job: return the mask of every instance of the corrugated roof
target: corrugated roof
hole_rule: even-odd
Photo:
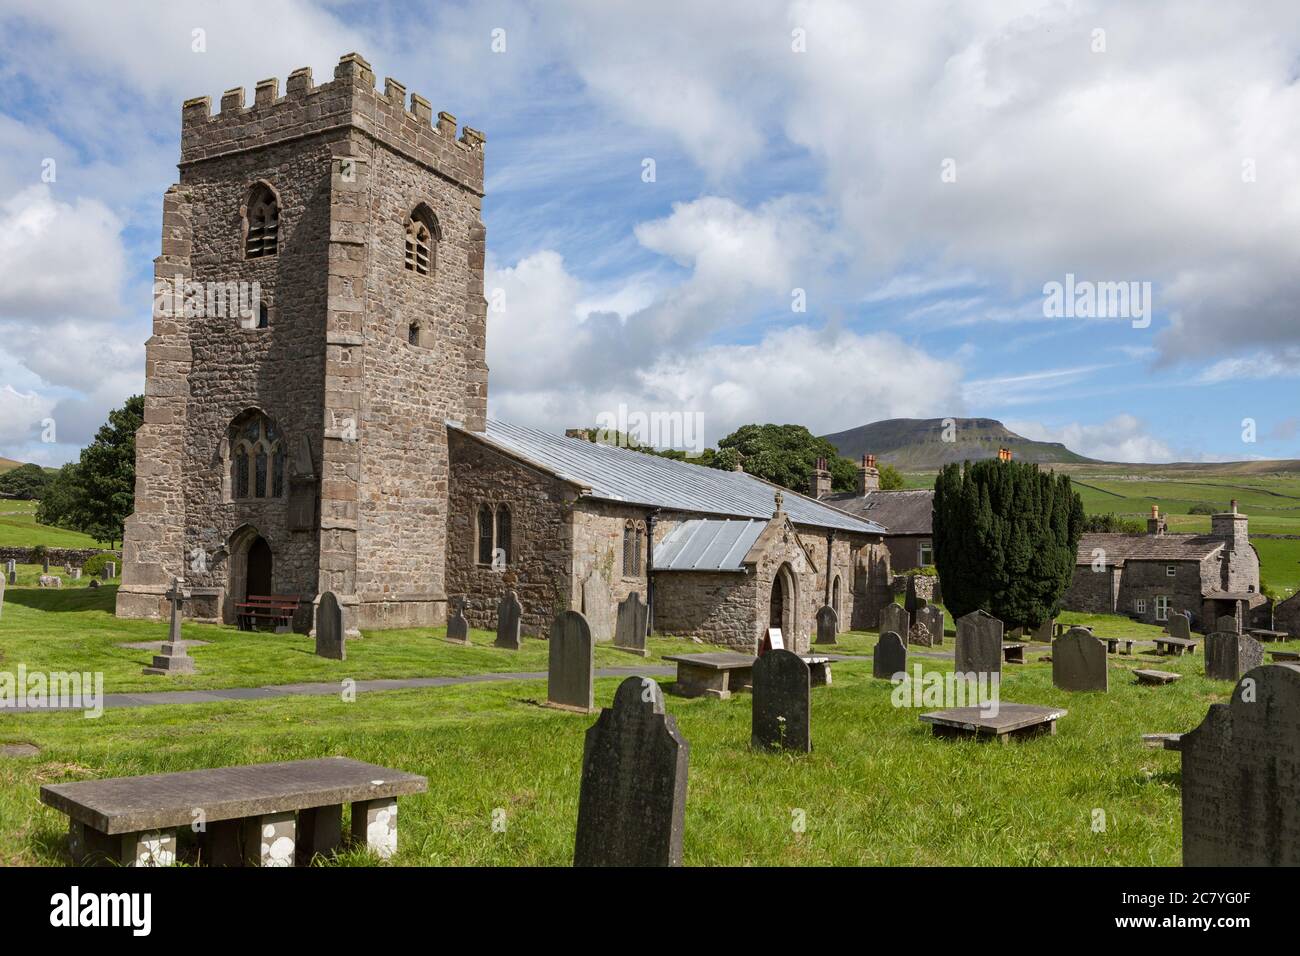
[[[1111,533],[1086,533],[1080,537],[1076,565],[1092,565],[1094,549],[1102,549],[1108,564],[1119,567],[1129,560],[1172,561],[1201,561],[1224,546],[1225,539],[1218,536],[1198,534],[1172,534],[1154,535]]]
[[[769,522],[759,519],[695,519],[681,523],[662,541],[656,545],[654,553],[654,567],[656,571],[740,571],[744,569],[742,561]]]
[[[889,534],[918,534],[927,535],[932,533],[932,514],[934,493],[932,489],[911,489],[905,490],[872,491],[865,496],[854,493],[838,493],[822,499],[842,510],[861,516],[885,526]]]
[[[744,472],[725,471],[597,443],[488,419],[486,433],[472,432],[448,423],[462,433],[501,448],[583,488],[594,498],[714,515],[769,519],[774,511],[774,491],[783,491],[785,511],[793,523],[863,533],[883,534],[884,529],[874,522],[857,518],[785,489],[780,489]]]

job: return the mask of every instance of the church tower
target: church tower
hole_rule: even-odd
[[[154,331],[146,346],[146,416],[137,436],[135,510],[126,525],[119,617],[160,617],[173,575],[185,578],[195,618],[234,622],[236,606],[250,595],[296,595],[304,600],[295,628],[312,627],[312,601],[331,590],[343,606],[346,628],[437,624],[445,621],[448,488],[447,421],[481,432],[486,418],[483,186],[483,135],[442,112],[434,119],[429,102],[390,77],[379,94],[370,66],[356,53],[342,57],[331,82],[316,86],[307,68],[290,73],[283,97],[274,78],[258,82],[251,107],[240,87],[224,93],[216,116],[207,97],[185,101],[182,112],[180,176],[164,197],[162,250],[155,262]]]

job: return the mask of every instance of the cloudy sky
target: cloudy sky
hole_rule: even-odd
[[[487,136],[488,293],[503,305],[488,316],[493,416],[559,430],[617,410],[701,413],[709,442],[748,421],[803,422],[819,434],[889,417],[985,416],[1100,458],[1139,461],[1300,457],[1300,82],[1300,7],[1294,3],[1150,2],[763,2],[413,2],[0,0],[0,455],[52,464],[73,458],[114,405],[141,388],[163,191],[175,181],[181,100],[244,85],[310,65],[321,83],[349,50]],[[1149,282],[1146,314],[1045,315],[1046,285]],[[43,420],[55,420],[57,442],[42,442]]]

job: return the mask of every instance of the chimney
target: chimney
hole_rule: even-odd
[[[998,461],[1008,462],[1012,460],[1012,454],[1009,448],[1001,447],[998,451]]]
[[[810,478],[810,496],[817,499],[825,498],[831,491],[831,474],[828,469],[826,458],[818,458]]]
[[[1161,515],[1159,511],[1158,504],[1151,505],[1151,512],[1147,522],[1147,530],[1149,535],[1155,536],[1162,535],[1166,532],[1167,524],[1166,520]]]
[[[1211,516],[1211,534],[1225,539],[1225,552],[1239,551],[1244,552],[1249,547],[1248,524],[1248,517],[1238,512],[1238,501],[1234,498],[1229,505],[1231,510]]]
[[[864,455],[858,471],[858,496],[865,496],[872,491],[879,490],[880,484],[879,471],[876,467],[876,455]]]
[[[587,441],[591,440],[588,433],[587,429],[581,428],[569,428],[565,430],[565,437]]]

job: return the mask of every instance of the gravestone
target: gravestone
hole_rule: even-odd
[[[914,616],[919,609],[927,603],[925,600],[918,597],[916,583],[916,575],[910,575],[907,579],[907,585],[905,594],[903,607],[909,614]]]
[[[615,627],[615,614],[614,603],[609,584],[602,572],[598,569],[591,572],[584,581],[582,587],[582,612],[586,618],[595,641],[599,643],[605,643],[613,640]]]
[[[452,598],[445,639],[451,642],[466,645],[470,644],[468,632],[469,628],[464,612],[466,602],[464,597]]]
[[[892,631],[897,634],[904,635],[909,634],[910,616],[902,606],[891,603],[882,608],[880,615],[879,632]]]
[[[1038,626],[1034,631],[1033,640],[1037,642],[1047,643],[1051,643],[1055,635],[1055,629],[1056,623],[1054,619],[1048,619]]]
[[[891,680],[895,674],[906,671],[906,647],[900,635],[890,630],[881,634],[873,650],[873,677]]]
[[[5,585],[3,579],[0,579],[0,618],[2,618],[5,592]]]
[[[74,580],[80,580],[82,575],[82,568],[73,568],[71,572],[71,578]]]
[[[1249,671],[1264,663],[1264,650],[1259,641],[1252,637],[1231,632],[1216,632],[1206,636],[1204,648],[1205,676],[1211,679],[1237,681]]]
[[[182,604],[189,595],[184,588],[184,580],[174,576],[171,590],[164,594],[171,606],[168,640],[162,644],[161,653],[153,657],[152,666],[143,668],[143,674],[156,676],[180,673],[193,673],[195,669],[194,659],[188,654],[181,635]]]
[[[1200,726],[1180,736],[1183,866],[1297,866],[1300,858],[1300,750],[1300,665],[1276,664],[1254,668],[1237,683],[1229,703],[1212,704]]]
[[[1222,633],[1240,633],[1240,628],[1238,620],[1235,615],[1223,615],[1216,619],[1215,630]]]
[[[88,588],[92,589],[96,589],[100,587],[100,583],[98,579],[92,578],[89,582]]]
[[[1187,612],[1176,612],[1169,618],[1166,628],[1170,636],[1186,640],[1191,639],[1190,621]]]
[[[42,561],[42,568],[43,574],[49,575],[50,569],[50,561],[47,555]]]
[[[497,635],[493,646],[514,650],[521,649],[521,630],[522,608],[514,589],[507,589],[497,607]]]
[[[117,577],[117,566],[115,562],[110,561],[106,563],[107,576],[110,579]]]
[[[16,568],[16,562],[14,559],[10,559],[7,564],[7,580],[9,584],[16,584],[17,573]]]
[[[584,615],[574,611],[562,611],[555,619],[549,632],[548,673],[548,705],[588,713],[594,712],[594,649],[593,636]]]
[[[633,590],[618,606],[614,640],[614,646],[618,649],[645,656],[649,654],[646,646],[648,623],[648,607],[642,600],[639,592]]]
[[[1071,691],[1108,691],[1107,647],[1105,643],[1083,628],[1071,628],[1066,634],[1054,642],[1051,653],[1053,684],[1059,689]]]
[[[944,611],[936,605],[928,605],[918,611],[917,622],[924,625],[929,634],[931,646],[942,646],[944,639]]]
[[[346,646],[342,615],[342,609],[333,593],[326,591],[320,595],[316,615],[316,639],[315,652],[316,656],[336,660],[346,660]]]
[[[629,676],[617,689],[612,707],[603,709],[597,720],[586,732],[580,790],[574,860],[575,866],[680,866],[690,746],[678,731],[674,717],[665,713],[663,694],[655,680]]]
[[[13,574],[16,570],[17,565],[16,560],[11,558],[6,561],[6,574]]]
[[[983,610],[976,610],[957,620],[956,629],[955,672],[963,674],[984,674],[997,675],[1000,680],[1003,657],[1003,623]]]
[[[752,672],[752,697],[751,746],[758,748],[774,748],[811,753],[810,715],[811,707],[811,676],[808,664],[794,652],[782,649],[774,649],[756,660]]]
[[[824,605],[816,612],[816,635],[815,644],[837,644],[838,614],[830,605]]]

